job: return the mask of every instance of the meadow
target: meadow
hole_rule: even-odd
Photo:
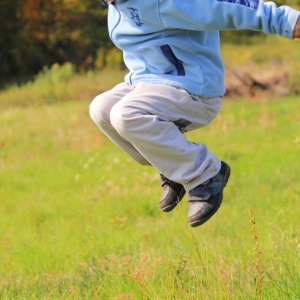
[[[0,93],[0,299],[109,299],[113,300],[180,299],[300,299],[300,170],[299,165],[300,143],[300,123],[299,96],[276,98],[270,96],[259,99],[225,99],[221,113],[210,126],[187,134],[189,140],[205,142],[212,151],[232,167],[232,175],[224,193],[224,201],[219,211],[209,222],[197,228],[189,228],[186,221],[187,204],[185,200],[172,212],[164,213],[159,210],[158,203],[161,191],[159,176],[154,169],[140,166],[134,162],[103,136],[89,118],[88,105],[94,96],[123,79],[124,71],[89,72],[83,75],[77,75],[69,64],[61,67],[56,65],[38,75],[34,82],[21,87],[14,86]],[[269,51],[282,51],[278,46]]]

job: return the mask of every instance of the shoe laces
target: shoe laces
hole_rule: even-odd
[[[192,196],[192,198],[188,200],[188,202],[192,202],[205,201],[209,199],[211,195],[209,191],[208,187],[210,180],[208,180],[201,184],[189,191],[189,196]],[[193,200],[193,196],[195,197]]]

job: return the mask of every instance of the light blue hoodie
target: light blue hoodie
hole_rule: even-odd
[[[262,31],[267,34],[277,34],[292,39],[295,25],[299,16],[300,12],[286,6],[277,7],[274,2],[266,2],[255,0],[116,0],[109,5],[108,24],[110,36],[115,45],[123,51],[124,61],[130,72],[125,76],[125,81],[135,86],[142,82],[166,84],[185,89],[191,93],[208,97],[220,96],[225,93],[224,78],[224,68],[220,53],[220,45],[219,30],[228,30],[246,29]]]

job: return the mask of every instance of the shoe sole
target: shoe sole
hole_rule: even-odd
[[[223,198],[223,189],[225,188],[230,176],[231,172],[229,165],[223,162],[223,166],[224,164],[226,166],[226,170],[224,175],[224,179],[222,187],[222,192],[221,192],[218,200],[216,205],[214,209],[209,216],[203,219],[200,219],[190,223],[188,224],[192,227],[196,227],[201,225],[210,219],[217,211],[221,205]]]
[[[173,202],[173,203],[169,205],[164,207],[160,207],[163,212],[169,212],[171,211],[177,206],[184,196],[186,192],[184,188],[182,188],[180,193],[176,202]]]

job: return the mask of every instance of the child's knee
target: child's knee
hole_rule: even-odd
[[[138,109],[122,103],[119,103],[113,107],[110,113],[110,118],[112,126],[117,130],[120,135],[125,136],[131,132],[135,128],[135,124],[138,119],[139,115],[141,115],[141,114]]]
[[[101,95],[96,96],[89,106],[89,113],[92,120],[99,126],[104,122],[109,122],[109,112],[108,114],[105,108],[104,101],[102,101],[102,99]]]
[[[126,124],[126,118],[124,118],[124,111],[123,106],[119,103],[113,107],[110,113],[110,118],[112,126],[121,134],[122,131],[123,133],[125,126],[126,128],[125,122]]]

